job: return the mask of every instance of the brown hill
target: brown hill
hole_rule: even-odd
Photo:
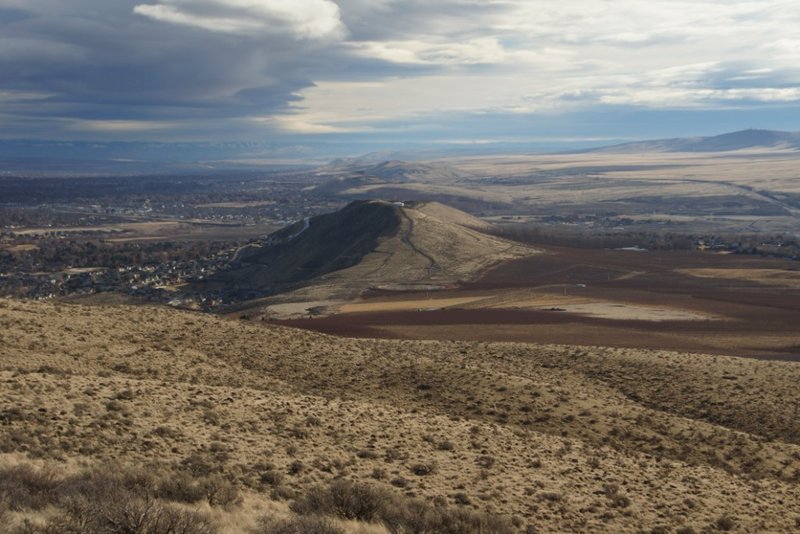
[[[393,203],[382,201],[357,201],[334,213],[323,215],[299,222],[272,235],[264,241],[240,250],[230,267],[216,276],[214,282],[242,290],[266,294],[292,292],[293,298],[301,300],[350,299],[369,287],[394,287],[444,286],[471,279],[491,265],[512,258],[535,253],[533,249],[482,233],[490,225],[461,211],[436,203]]]

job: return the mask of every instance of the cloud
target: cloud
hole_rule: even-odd
[[[603,107],[630,106],[645,109],[725,109],[731,106],[756,106],[796,103],[800,77],[800,66],[796,61],[797,42],[793,28],[800,24],[800,5],[784,0],[741,1],[631,0],[574,0],[558,3],[522,0],[479,2],[467,0],[456,2],[444,1],[433,6],[419,2],[381,2],[371,9],[362,2],[355,3],[359,10],[356,18],[343,7],[343,20],[350,26],[352,54],[400,66],[422,65],[435,70],[413,76],[383,77],[379,89],[368,79],[361,85],[337,84],[322,80],[300,92],[303,97],[292,109],[308,124],[353,124],[353,117],[363,120],[415,121],[426,113],[437,117],[440,112],[566,113]],[[388,20],[388,26],[375,24],[379,20]],[[369,29],[381,26],[381,35]]]
[[[327,136],[392,134],[404,129],[439,131],[458,123],[457,116],[493,115],[516,125],[536,125],[540,116],[603,116],[601,110],[719,110],[798,105],[800,6],[793,0],[583,0],[548,2],[539,0],[131,0],[0,0],[0,136],[74,137],[97,131],[112,137],[263,139],[308,135]]]
[[[338,27],[337,6],[327,1],[296,3],[307,8],[287,14],[285,8],[271,6],[266,2],[191,2],[193,13],[225,20],[252,20],[261,30],[243,35],[157,20],[134,13],[141,2],[122,0],[111,3],[100,0],[76,0],[68,3],[37,0],[16,3],[13,16],[7,14],[8,0],[0,0],[0,93],[47,95],[32,105],[28,102],[4,100],[5,121],[0,121],[0,136],[14,137],[38,128],[40,135],[74,137],[83,124],[110,124],[108,131],[120,137],[146,136],[149,122],[154,136],[176,138],[225,133],[226,138],[259,136],[245,118],[280,112],[296,99],[295,93],[314,84],[308,73],[324,69],[333,62],[327,49]],[[135,125],[135,128],[117,128],[113,125]],[[28,121],[29,127],[20,130],[20,124]],[[269,135],[270,130],[261,130],[260,136]],[[185,9],[179,1],[174,7]]]
[[[214,32],[256,34],[264,32],[279,33],[289,32],[297,37],[311,39],[341,38],[345,31],[340,19],[339,6],[330,0],[294,0],[287,2],[280,0],[201,0],[197,1],[177,0],[166,0],[159,4],[142,4],[134,6],[133,13],[164,22],[195,27]]]
[[[157,121],[114,120],[73,120],[68,122],[67,128],[79,131],[96,132],[134,132],[149,131],[159,129],[168,129],[173,128],[176,126],[169,123]]]

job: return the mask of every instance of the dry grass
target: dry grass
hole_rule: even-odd
[[[800,370],[795,364],[665,352],[511,344],[352,340],[156,308],[90,307],[0,301],[0,449],[6,457],[67,465],[158,465],[174,484],[159,486],[164,496],[199,495],[212,524],[256,525],[256,508],[280,507],[291,521],[285,505],[338,480],[365,483],[386,495],[403,495],[419,503],[408,506],[442,505],[504,519],[516,530],[636,532],[665,528],[721,529],[730,518],[733,530],[789,532],[800,514],[800,421],[797,417]],[[243,501],[225,510],[226,493],[236,490]]]
[[[796,289],[800,287],[800,271],[796,271],[776,269],[687,269],[678,271],[693,276],[704,278],[719,278],[728,279],[734,281],[748,281],[760,283],[765,285]]]
[[[433,297],[428,299],[394,300],[384,301],[379,301],[371,300],[349,303],[341,305],[338,310],[341,313],[354,313],[371,312],[442,308],[457,306],[461,306],[481,300],[481,297],[462,297],[440,298]]]
[[[800,192],[797,179],[798,153],[791,151],[751,151],[730,153],[648,153],[630,154],[590,152],[582,154],[455,157],[437,161],[451,167],[451,173],[427,177],[423,182],[371,184],[342,192],[347,196],[385,193],[387,188],[393,195],[449,199],[453,197],[492,204],[505,204],[517,214],[564,213],[574,209],[576,213],[602,212],[622,204],[627,216],[640,215],[680,230],[701,229],[714,233],[724,230],[732,233],[751,232],[756,228],[763,232],[796,232],[799,211],[793,201],[782,202],[784,192],[794,196]],[[748,210],[721,209],[716,199],[733,198],[742,205],[772,209],[770,217],[748,216]]]
[[[371,298],[339,305],[336,309],[337,313],[368,313],[455,308],[476,309],[492,309],[557,310],[576,315],[616,320],[661,321],[690,321],[722,319],[710,314],[702,313],[676,307],[644,305],[620,301],[612,301],[594,298],[562,296],[546,290],[533,292],[522,289],[513,289],[494,292],[476,291],[472,296],[468,291],[464,291],[468,296],[437,297],[435,292],[427,298],[418,297],[381,299]],[[270,309],[281,311],[280,305],[275,305]]]
[[[8,252],[15,253],[35,251],[39,248],[37,245],[31,244],[20,244],[18,245],[13,245],[4,247]]]

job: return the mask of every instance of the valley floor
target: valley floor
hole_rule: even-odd
[[[370,338],[532,342],[701,352],[800,362],[800,267],[796,261],[738,255],[685,251],[631,251],[544,247],[545,253],[507,262],[474,281],[448,290],[404,292],[370,291],[359,301],[341,306],[337,315],[281,321],[286,325],[339,335]]]

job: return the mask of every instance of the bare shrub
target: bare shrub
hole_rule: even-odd
[[[193,476],[207,476],[221,470],[221,466],[214,461],[214,459],[207,455],[195,452],[181,461],[181,467],[189,472]]]
[[[436,444],[436,446],[437,450],[444,451],[452,451],[455,449],[455,445],[451,441],[447,440],[445,440]]]
[[[471,500],[467,494],[463,492],[458,492],[453,495],[453,498],[456,504],[464,506],[471,504]]]
[[[292,505],[292,509],[301,515],[314,516],[324,515],[340,517],[345,519],[381,522],[393,534],[410,533],[408,532],[453,534],[468,533],[505,534],[514,532],[514,527],[510,522],[503,518],[470,510],[443,506],[434,506],[424,501],[393,494],[386,490],[363,484],[357,484],[343,480],[333,481],[327,488],[316,488]]]
[[[614,495],[611,499],[612,506],[620,508],[626,508],[631,505],[631,500],[628,496],[624,495],[618,495]]]
[[[39,510],[53,504],[58,498],[58,488],[61,482],[54,472],[49,470],[36,470],[26,465],[21,465],[0,469],[0,502],[5,502],[7,507],[12,510]]]
[[[62,497],[81,496],[91,500],[99,501],[117,498],[121,500],[129,497],[150,498],[155,495],[158,482],[156,477],[150,472],[139,469],[126,469],[116,465],[108,465],[65,478],[62,483],[60,490]]]
[[[197,479],[184,472],[178,472],[173,475],[166,477],[161,481],[157,489],[157,493],[158,497],[169,500],[187,503],[195,503],[200,501],[206,497],[204,489],[200,484]]]
[[[200,481],[200,486],[210,506],[230,506],[237,503],[240,499],[238,489],[233,483],[219,476],[211,476]]]
[[[418,476],[427,476],[436,473],[437,469],[437,464],[434,462],[426,462],[422,463],[413,464],[410,468],[411,472]]]
[[[259,478],[261,483],[271,486],[277,486],[281,484],[283,480],[283,475],[280,471],[273,469],[268,469],[260,474]]]
[[[201,514],[196,512],[184,511],[168,507],[164,509],[160,524],[161,531],[152,534],[216,534],[217,530],[215,526],[205,517]]]
[[[299,460],[295,460],[289,465],[288,472],[291,475],[297,475],[303,472],[305,468],[305,466],[303,462]]]
[[[0,470],[0,504],[17,511],[37,511],[46,508],[54,508],[47,521],[40,523],[25,522],[19,529],[19,534],[213,534],[217,529],[202,515],[181,510],[158,499],[158,493],[162,491],[172,497],[185,497],[173,489],[170,494],[154,475],[141,469],[126,469],[112,465],[65,477],[47,469],[37,470],[25,465]],[[199,483],[205,497],[213,504],[225,504],[233,501],[228,482],[206,479]]]
[[[258,529],[254,531],[254,534],[345,534],[344,530],[333,523],[330,519],[317,516],[302,516],[278,521],[268,517],[262,519]]]
[[[67,508],[62,517],[53,525],[65,534],[127,534],[131,533],[142,534],[216,534],[216,528],[201,514],[179,510],[171,506],[160,503],[158,501],[135,498],[128,500],[107,500],[96,502],[84,501]]]
[[[438,534],[482,533],[489,534],[510,534],[515,531],[513,525],[504,518],[466,509],[435,506],[421,500],[396,497],[381,511],[380,518],[386,528],[393,534],[398,534],[410,532],[434,532]]]
[[[303,497],[293,503],[292,508],[295,512],[304,515],[330,515],[352,520],[373,521],[391,497],[386,491],[366,484],[358,484],[345,480],[335,480],[327,488],[321,487],[313,488]]]
[[[716,527],[721,531],[726,532],[733,530],[736,524],[735,520],[729,516],[720,516],[715,523]]]

